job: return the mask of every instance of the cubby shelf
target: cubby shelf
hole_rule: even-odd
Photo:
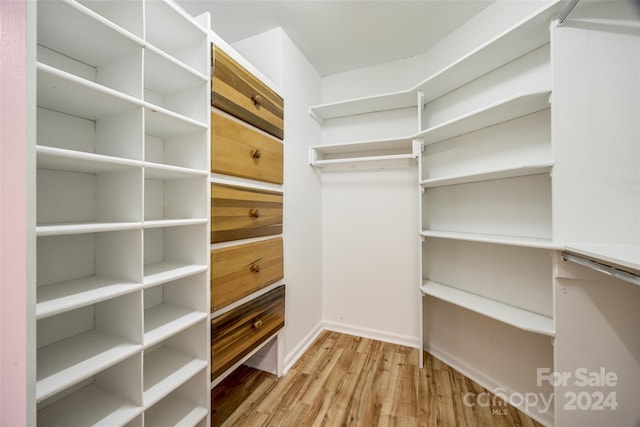
[[[173,262],[158,262],[160,263],[144,264],[144,287],[149,287],[190,276],[207,271],[207,265],[188,264]]]
[[[470,233],[448,231],[428,230],[424,230],[419,234],[424,237],[438,238],[476,242],[525,247],[542,249],[559,250],[563,249],[563,245],[544,239],[532,238],[526,237],[493,235]]]
[[[95,330],[91,330],[74,336],[65,340],[40,348],[37,353],[38,367],[37,372],[36,397],[37,401],[47,398],[67,387],[77,383],[89,377],[95,373],[112,365],[134,354],[140,350],[141,346],[125,339],[109,335]]]
[[[40,319],[116,297],[138,290],[142,288],[142,284],[140,283],[121,281],[103,277],[95,276],[61,282],[38,287],[36,301],[36,319]]]
[[[178,417],[201,424],[209,412],[206,394],[208,379],[208,264],[209,99],[209,15],[204,13],[198,24],[171,0],[104,2],[85,0],[39,0],[33,37],[36,56],[32,85],[36,87],[36,136],[34,177],[36,197],[34,313],[35,326],[30,333],[37,362],[31,380],[39,425],[70,425],[127,426],[160,425],[151,421],[160,410],[153,402],[192,398],[196,403]]]
[[[114,115],[121,112],[134,109],[142,106],[142,101],[131,96],[90,81],[42,63],[37,63],[37,90],[38,106],[76,116],[94,120],[104,117]]]
[[[109,427],[117,425],[124,425],[142,412],[143,408],[135,405],[125,399],[95,385],[90,384],[38,412],[38,424],[54,427],[67,427],[71,425],[89,425],[103,427]]]
[[[147,348],[183,330],[208,317],[208,314],[181,307],[165,304],[161,304],[145,310],[144,315],[144,346]]]
[[[145,414],[145,424],[156,427],[184,426],[191,426],[196,425],[207,416],[207,409],[193,401],[180,396],[176,396],[170,395],[164,399],[158,404],[149,409]]]
[[[421,181],[420,185],[425,188],[462,184],[490,180],[510,178],[547,173],[551,172],[553,165],[552,161],[534,164],[522,164],[506,167],[454,175],[432,178]]]
[[[429,102],[537,48],[549,42],[549,34],[548,27],[551,17],[560,12],[563,6],[562,2],[555,0],[534,13],[470,52],[438,71],[408,90],[330,103],[311,107],[310,114],[319,121],[338,117],[417,106],[418,100],[418,91],[423,93],[423,103]]]
[[[426,295],[437,298],[480,314],[523,330],[553,337],[555,334],[554,323],[552,318],[535,313],[507,304],[432,281],[426,280],[421,287],[422,292]]]
[[[144,381],[145,387],[143,399],[145,407],[150,407],[181,385],[200,371],[206,368],[208,363],[207,360],[200,359],[179,351],[166,347],[162,347],[145,355],[144,362]]]

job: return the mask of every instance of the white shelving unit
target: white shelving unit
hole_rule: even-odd
[[[161,425],[152,421],[159,413],[158,402],[178,402],[191,426],[208,424],[209,334],[209,232],[209,132],[208,32],[170,1],[94,2],[90,1],[56,0],[38,2],[36,85],[37,89],[36,264],[36,383],[37,425]]]

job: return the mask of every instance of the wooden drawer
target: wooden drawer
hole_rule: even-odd
[[[211,251],[211,303],[212,311],[217,310],[283,278],[284,273],[283,266],[283,238],[276,238],[253,243],[218,249]]]
[[[283,184],[283,143],[254,129],[215,110],[211,110],[211,139],[212,143],[211,160],[211,171],[224,174],[280,184]]]
[[[219,48],[215,47],[212,52],[213,60],[212,105],[264,131],[281,139],[284,137],[284,100]]]
[[[285,320],[285,286],[283,285],[254,300],[240,306],[216,318],[211,321],[211,357],[212,361],[211,374],[212,380],[225,371],[284,326]]]
[[[282,234],[283,210],[283,194],[240,188],[212,183],[211,190],[211,239],[213,243],[278,234]]]

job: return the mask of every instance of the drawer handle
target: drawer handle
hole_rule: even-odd
[[[261,267],[259,263],[255,263],[250,266],[250,271],[254,273],[259,273],[261,269]]]
[[[258,329],[260,329],[263,325],[263,324],[262,320],[258,320],[253,323],[253,328],[257,330]]]
[[[261,95],[254,95],[251,99],[256,107],[260,107],[262,104],[262,102],[263,100]]]
[[[256,150],[252,150],[251,154],[252,158],[257,160],[261,158],[261,151],[258,149],[254,149]]]
[[[260,216],[259,211],[257,208],[253,208],[249,210],[249,216],[253,218],[258,218]]]

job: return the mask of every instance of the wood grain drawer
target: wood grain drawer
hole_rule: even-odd
[[[212,50],[213,62],[212,97],[211,105],[236,117],[283,140],[284,134],[284,100],[219,48],[215,46]]]
[[[211,189],[211,242],[216,243],[254,237],[260,237],[282,233],[283,221],[283,197],[281,193],[274,193],[235,187],[218,184],[212,184]]]
[[[285,286],[283,285],[271,291],[212,320],[211,325],[211,357],[212,361],[211,374],[212,380],[225,371],[284,326],[285,320]]]
[[[258,290],[283,278],[284,274],[283,263],[283,238],[278,238],[218,249],[211,251],[211,306],[212,311],[218,310]]]
[[[278,140],[264,134],[216,110],[211,110],[211,139],[212,143],[211,160],[211,171],[224,174],[280,184],[283,184],[283,143]]]

